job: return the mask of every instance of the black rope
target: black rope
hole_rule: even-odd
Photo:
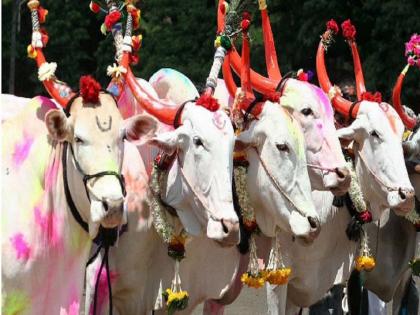
[[[176,113],[174,118],[173,125],[173,126],[176,130],[181,124],[179,121],[181,117],[181,115],[187,103],[192,102],[194,102],[198,99],[196,98],[194,99],[185,101],[185,102],[181,104]]]
[[[348,115],[348,119],[351,120],[353,119],[352,116],[353,111],[357,104],[358,106],[358,104],[362,102],[359,100],[354,102],[350,105]]]

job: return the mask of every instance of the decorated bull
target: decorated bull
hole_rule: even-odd
[[[2,175],[3,190],[2,207],[3,236],[2,245],[2,275],[3,313],[8,314],[78,314],[83,290],[84,270],[93,241],[108,246],[112,244],[125,220],[123,208],[125,192],[125,184],[122,172],[123,156],[130,153],[127,141],[138,139],[153,132],[156,127],[155,119],[142,115],[132,117],[128,122],[123,120],[112,95],[100,89],[99,85],[93,78],[85,76],[80,79],[80,92],[74,93],[54,76],[56,64],[46,62],[43,53],[44,41],[39,29],[40,13],[44,11],[36,0],[27,2],[31,12],[33,27],[32,42],[28,49],[30,55],[36,59],[39,69],[39,78],[53,98],[65,108],[60,108],[46,98],[36,97],[18,114],[3,124],[4,133]]]

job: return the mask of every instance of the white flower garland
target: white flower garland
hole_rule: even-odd
[[[350,172],[351,180],[349,191],[349,194],[350,198],[355,206],[357,212],[361,213],[367,210],[366,203],[365,203],[363,194],[358,181],[357,175],[354,168],[352,161],[347,161],[347,166]]]

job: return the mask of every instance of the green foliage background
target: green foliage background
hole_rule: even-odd
[[[344,1],[313,0],[301,1],[267,0],[281,68],[283,73],[301,68],[314,70],[316,50],[320,35],[324,30],[326,21],[333,17],[340,23],[349,17],[357,27],[357,40],[363,64],[367,88],[372,91],[380,91],[388,99],[395,80],[405,64],[404,45],[412,33],[420,33],[420,0],[372,0]],[[147,78],[160,68],[171,67],[183,72],[199,86],[203,84],[209,71],[214,50],[213,45],[216,28],[216,0],[142,0],[139,5],[142,10],[141,32],[143,36],[143,46],[140,52],[140,63],[134,69],[137,76]],[[48,60],[58,62],[58,77],[76,88],[79,76],[88,73],[94,74],[104,85],[108,80],[105,67],[113,62],[113,49],[111,36],[104,37],[99,30],[104,17],[95,15],[88,10],[89,0],[42,0],[42,5],[49,10],[46,26],[51,40],[45,50]],[[16,84],[15,94],[28,97],[45,93],[36,76],[36,67],[33,60],[26,58],[26,47],[30,41],[31,31],[29,11],[24,3],[21,8],[20,31],[17,35]],[[333,81],[338,83],[353,78],[350,50],[339,36],[337,41],[328,54],[328,69]],[[2,93],[8,91],[11,24],[14,0],[2,1]],[[252,34],[252,63],[254,69],[264,73],[264,57],[259,16],[255,0]],[[420,69],[411,69],[405,85],[403,101],[413,107],[420,99]]]

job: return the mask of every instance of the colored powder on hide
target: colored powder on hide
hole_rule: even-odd
[[[107,277],[105,269],[103,269],[100,275],[97,296],[97,309],[98,313],[102,313],[102,311],[104,307],[108,301],[108,294],[109,294]],[[110,270],[110,276],[111,284],[114,283],[118,276],[119,275],[115,272]],[[94,287],[99,271],[99,267],[98,265],[98,269],[95,274],[95,277],[92,284]],[[89,314],[93,315],[93,300],[92,302],[92,306],[91,304]]]
[[[34,210],[35,221],[50,246],[56,246],[60,241],[60,236],[58,232],[58,221],[56,217],[52,212],[48,212],[45,216],[42,215],[40,207],[36,206]]]
[[[27,242],[26,242],[22,233],[18,233],[11,237],[10,240],[15,250],[17,259],[21,259],[26,261],[30,258],[31,250]]]
[[[29,307],[30,307],[30,303],[29,299],[24,293],[15,291],[16,292],[12,292],[8,293],[6,297],[3,305],[2,314],[7,315],[17,315],[22,313],[23,312],[27,312]]]
[[[312,89],[314,93],[314,96],[319,99],[319,100],[322,104],[327,118],[332,119],[333,117],[333,111],[332,106],[327,96],[323,91],[323,90],[315,86],[310,84],[310,86]]]
[[[24,135],[24,137],[22,141],[15,144],[15,146],[13,154],[13,162],[15,167],[19,167],[26,159],[28,156],[33,143],[34,139],[26,135]]]
[[[305,150],[303,134],[299,128],[296,121],[290,116],[285,118],[288,130],[290,134],[297,143],[297,148],[298,150],[297,155],[300,160],[303,160],[305,157]]]
[[[60,310],[60,315],[78,315],[79,313],[79,309],[80,307],[79,302],[75,301],[73,301],[69,307],[69,308],[68,312],[66,309],[62,308]]]

